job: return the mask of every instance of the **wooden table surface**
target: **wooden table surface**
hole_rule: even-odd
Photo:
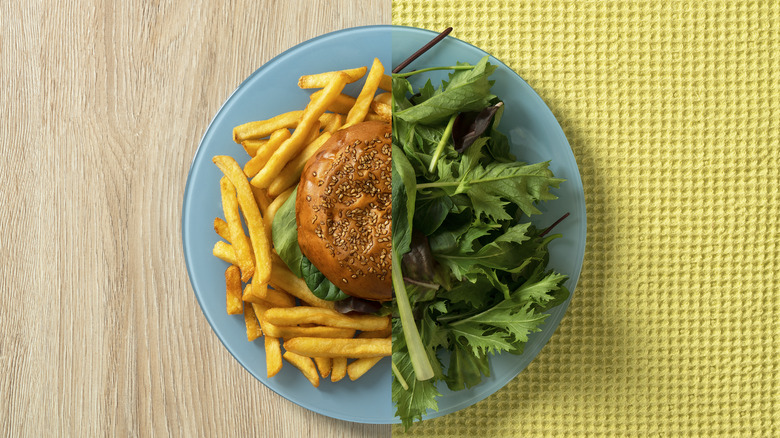
[[[245,77],[278,53],[304,40],[344,27],[390,23],[390,0],[345,1],[139,1],[111,2],[80,0],[40,2],[0,1],[0,151],[0,255],[0,436],[48,436],[54,432],[69,436],[185,435],[346,437],[391,435],[389,426],[360,425],[327,418],[294,405],[266,388],[239,365],[220,343],[201,312],[187,278],[181,240],[180,217],[185,180],[200,137],[222,103]]]

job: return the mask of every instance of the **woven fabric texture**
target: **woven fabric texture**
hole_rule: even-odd
[[[438,437],[635,436],[780,436],[780,114],[780,1],[445,1],[393,0],[392,23],[440,31],[453,25],[453,35],[488,51],[518,72],[545,100],[562,125],[579,164],[587,201],[588,239],[582,274],[572,303],[556,334],[530,366],[498,393],[465,410],[417,425],[409,431],[393,427],[394,436]]]

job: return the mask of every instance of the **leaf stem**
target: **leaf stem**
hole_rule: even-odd
[[[453,114],[450,119],[438,144],[436,148],[429,167],[429,172],[433,173],[436,169],[438,161],[445,146],[451,135],[453,127],[457,114]]]
[[[550,231],[566,218],[568,217],[570,213],[568,212],[567,212],[546,229],[538,235],[540,236],[538,237],[542,237],[549,233]]]
[[[432,378],[434,375],[432,367],[415,322],[403,278],[397,253],[394,249],[392,252],[392,277],[396,300],[409,355],[417,380],[423,381]]]
[[[417,184],[417,190],[423,190],[429,188],[443,187],[458,186],[462,183],[462,180],[455,181],[445,182],[440,181],[428,183]],[[493,178],[488,178],[468,181],[469,185],[470,184],[486,183],[508,179],[512,179],[517,177],[519,175],[512,175],[508,176]]]
[[[404,390],[408,390],[409,388],[408,384],[404,378],[394,362],[391,362],[392,372],[403,388]]]
[[[413,54],[403,62],[397,66],[392,70],[392,73],[398,73],[424,53],[446,37],[454,29],[451,27],[449,27],[434,38]]]
[[[413,71],[404,73],[399,73],[393,74],[394,77],[398,77],[405,78],[418,74],[432,71],[445,70],[457,70],[455,71],[464,70],[471,70],[476,66],[470,65],[458,65],[456,66],[432,67]]]

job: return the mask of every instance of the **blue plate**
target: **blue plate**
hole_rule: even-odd
[[[554,192],[560,199],[541,204],[539,208],[544,214],[533,217],[533,222],[541,227],[546,227],[567,212],[571,215],[554,229],[564,236],[550,243],[550,267],[569,276],[566,285],[573,294],[582,265],[586,238],[586,213],[583,189],[576,161],[566,138],[556,119],[544,102],[524,80],[499,60],[490,56],[490,62],[499,66],[491,78],[496,81],[491,91],[505,102],[505,109],[498,129],[509,136],[512,151],[520,160],[530,163],[551,160],[550,168],[556,176],[567,180]],[[552,309],[541,331],[530,335],[522,355],[503,354],[491,358],[491,374],[478,385],[467,390],[452,392],[443,384],[438,386],[443,395],[439,400],[439,412],[429,410],[427,418],[442,416],[470,406],[501,389],[528,365],[547,342],[561,321],[572,296],[566,302]],[[449,36],[408,66],[404,72],[427,67],[453,65],[457,62],[475,63],[488,54],[481,49]],[[392,66],[397,65],[434,37],[437,33],[420,29],[394,26],[392,30]],[[417,89],[428,77],[436,87],[447,76],[447,72],[433,72],[409,78]]]
[[[249,121],[265,119],[284,112],[303,108],[309,100],[309,92],[296,88],[299,75],[371,64],[374,57],[379,57],[388,71],[432,38],[436,33],[419,29],[394,26],[369,26],[338,31],[307,41],[277,56],[247,78],[227,100],[214,118],[202,139],[191,167],[185,191],[182,214],[182,234],[185,257],[191,284],[205,316],[228,351],[253,375],[271,389],[296,404],[326,416],[349,421],[379,424],[398,423],[391,401],[389,360],[385,359],[355,383],[345,379],[335,384],[324,378],[316,389],[292,366],[286,363],[278,376],[266,378],[265,359],[262,341],[247,342],[243,317],[225,314],[224,270],[228,265],[211,255],[212,246],[218,239],[213,230],[213,218],[223,216],[218,185],[221,174],[211,160],[214,155],[232,155],[243,165],[248,158],[241,146],[232,142],[232,127]],[[560,199],[540,206],[544,214],[534,219],[542,227],[568,212],[572,215],[555,229],[565,236],[551,243],[551,267],[570,276],[566,286],[573,292],[581,269],[585,243],[585,205],[581,182],[575,160],[565,137],[555,118],[537,94],[514,72],[496,59],[490,60],[500,67],[492,77],[497,82],[493,89],[507,104],[500,128],[509,136],[518,159],[529,162],[552,160],[551,168],[556,175],[568,179],[556,193]],[[494,357],[491,363],[491,376],[475,387],[465,391],[451,392],[442,384],[438,412],[429,412],[428,418],[444,415],[472,405],[500,389],[528,365],[549,339],[565,313],[568,301],[551,311],[542,331],[530,336],[523,356],[505,355]],[[477,62],[485,53],[479,49],[455,38],[447,38],[406,69],[440,65],[451,65],[458,61]],[[352,84],[346,91],[354,96],[359,90],[359,84]],[[425,76],[442,79],[445,74]]]
[[[241,146],[232,142],[232,130],[234,126],[251,121],[265,119],[287,111],[303,109],[308,102],[311,92],[297,88],[297,79],[301,75],[361,66],[369,66],[377,56],[389,71],[391,46],[390,26],[373,26],[348,29],[327,34],[305,42],[277,56],[256,71],[239,86],[227,100],[214,118],[203,137],[191,166],[184,196],[182,216],[182,234],[185,257],[192,286],[204,314],[219,338],[231,354],[253,375],[276,393],[307,409],[334,418],[363,423],[391,423],[394,417],[390,391],[391,375],[389,358],[385,359],[354,383],[347,378],[335,384],[324,378],[316,389],[289,363],[285,362],[281,372],[272,378],[267,378],[263,340],[247,342],[243,317],[226,314],[224,274],[227,264],[211,255],[213,244],[219,239],[213,231],[213,218],[223,217],[219,187],[220,172],[211,160],[214,155],[231,155],[242,165],[249,159]],[[352,84],[344,91],[355,96],[359,91],[359,84]]]

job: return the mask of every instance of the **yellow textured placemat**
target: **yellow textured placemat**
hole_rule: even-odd
[[[532,364],[501,391],[468,409],[418,425],[405,435],[424,437],[645,436],[780,436],[780,246],[780,2],[774,1],[439,1],[393,0],[392,23],[438,30],[453,25],[453,35],[485,49],[517,71],[545,100],[562,125],[580,166],[588,209],[588,241],[582,275],[570,308],[554,337]],[[394,426],[393,433],[401,436],[404,429]]]

